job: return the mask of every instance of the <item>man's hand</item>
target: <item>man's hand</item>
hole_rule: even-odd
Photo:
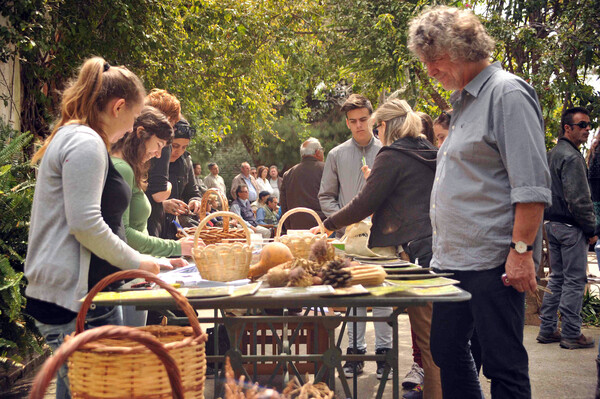
[[[528,252],[524,254],[519,254],[513,249],[511,249],[507,258],[505,266],[506,274],[510,285],[518,291],[523,292],[528,291],[535,292],[537,288],[537,284],[535,276],[535,268],[533,260],[532,253]]]
[[[594,236],[588,239],[588,245],[591,245],[596,243],[598,239],[598,236]]]
[[[176,199],[170,199],[162,202],[163,208],[165,212],[171,214],[175,215],[188,214],[188,206],[183,201]]]
[[[316,226],[312,228],[311,227],[310,232],[316,235],[319,234],[321,234],[321,230],[319,226]],[[329,238],[333,232],[334,231],[330,231],[325,228],[325,233]]]
[[[191,200],[189,203],[189,211],[197,214],[202,218],[203,218],[207,215],[200,215],[201,206],[201,202],[196,200]]]
[[[371,172],[371,170],[368,165],[365,165],[361,167],[361,170],[366,181],[368,178]]]

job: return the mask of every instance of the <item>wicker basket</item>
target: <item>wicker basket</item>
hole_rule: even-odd
[[[107,338],[98,341],[92,349],[80,349],[69,358],[69,375],[72,397],[88,399],[126,397],[142,397],[163,398],[170,397],[170,390],[165,386],[164,373],[160,361],[146,349],[140,347],[134,341],[122,339]],[[173,326],[146,326],[138,329],[154,336],[163,344],[175,361],[180,371],[185,399],[202,399],[206,375],[206,364],[205,343],[208,336],[202,332],[195,311],[181,293],[151,273],[139,270],[129,270],[111,274],[100,281],[88,294],[77,317],[75,337],[84,332],[85,317],[95,295],[110,284],[120,280],[140,277],[156,283],[170,293],[179,307],[187,316],[191,327]]]
[[[292,254],[295,258],[301,258],[308,259],[311,247],[316,241],[327,238],[324,226],[319,216],[314,210],[303,207],[298,207],[289,210],[283,215],[279,221],[275,237],[275,241],[279,241],[286,245],[291,250]],[[284,220],[285,221],[291,214],[302,212],[311,214],[315,218],[322,233],[316,235],[308,232],[303,234],[295,235],[288,235],[280,236]]]
[[[43,399],[47,388],[59,369],[70,356],[76,354],[80,351],[91,352],[97,350],[104,354],[109,349],[115,354],[119,353],[123,356],[130,357],[139,356],[148,357],[147,352],[153,353],[157,358],[158,362],[153,359],[153,365],[158,363],[160,370],[155,371],[148,377],[150,384],[146,383],[136,386],[123,386],[128,382],[120,371],[124,364],[115,362],[108,366],[118,373],[111,372],[107,375],[95,375],[97,381],[101,378],[105,380],[105,384],[115,385],[121,390],[118,397],[139,398],[167,398],[184,399],[184,395],[179,368],[166,347],[162,344],[151,334],[131,327],[106,325],[89,330],[68,339],[61,346],[51,358],[47,359],[42,368],[36,376],[29,397],[31,399]],[[83,397],[89,398],[102,397],[110,397],[101,391],[101,387],[95,388],[90,387],[90,392],[72,392],[72,398]],[[108,340],[134,342],[144,345],[135,347],[107,347],[102,343],[92,342],[100,340],[104,341]],[[72,385],[77,376],[69,374]],[[153,391],[156,385],[160,385],[160,391]],[[92,369],[89,373],[95,373],[98,369]],[[109,360],[113,355],[106,355]],[[94,378],[93,374],[87,378]]]
[[[205,217],[200,223],[196,232],[192,254],[201,277],[204,279],[215,281],[232,281],[247,278],[252,255],[250,232],[243,219],[234,213],[222,211],[217,212]],[[218,216],[229,217],[239,220],[245,234],[246,243],[239,242],[210,244],[202,248],[198,248],[198,240],[207,222],[211,219]]]
[[[230,228],[229,224],[230,216],[223,216],[223,227],[207,227],[201,231],[199,238],[203,240],[206,245],[219,243],[228,239],[245,239],[245,233],[243,228]],[[203,195],[201,203],[200,212],[201,215],[206,215],[209,199],[211,195],[216,195],[222,204],[222,211],[229,211],[228,203],[221,191],[215,188],[208,189]],[[188,229],[185,231],[189,234],[196,234]],[[215,217],[215,213],[213,213],[209,219],[209,220]],[[203,226],[202,222],[199,226]],[[196,231],[200,228],[196,227]]]

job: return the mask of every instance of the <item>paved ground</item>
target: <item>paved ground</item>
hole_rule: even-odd
[[[558,344],[540,345],[535,340],[539,329],[534,326],[526,326],[524,333],[524,343],[529,353],[530,375],[532,386],[533,398],[548,399],[586,399],[594,397],[597,375],[595,360],[598,354],[598,347],[588,349],[572,350],[561,349]],[[399,367],[401,379],[409,369],[412,363],[411,355],[412,354],[408,316],[404,314],[399,316]],[[375,398],[377,380],[375,376],[375,363],[366,365],[364,374],[359,377],[359,399]],[[9,393],[0,393],[0,397],[7,398],[26,398],[31,382],[31,378],[20,381]],[[598,266],[594,255],[590,252],[590,273],[600,277]],[[600,329],[594,328],[584,329],[584,334],[593,336],[598,343],[600,336]],[[481,380],[486,398],[491,398],[489,381],[482,375]],[[367,342],[374,342],[374,332],[371,322],[367,326]],[[213,398],[212,380],[207,380],[206,398]],[[343,394],[338,381],[336,394],[338,398],[343,398]],[[51,386],[45,398],[53,398],[54,386]],[[391,391],[387,388],[384,398],[392,398]],[[598,291],[597,287],[593,287],[593,291]],[[372,346],[368,349],[373,350]]]

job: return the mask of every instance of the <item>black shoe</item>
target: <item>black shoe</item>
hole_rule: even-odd
[[[376,360],[377,366],[376,375],[378,379],[382,379],[387,362],[384,360],[378,360],[377,362]],[[390,348],[379,348],[381,349],[376,349],[376,354],[378,355],[385,354],[392,349]],[[392,375],[392,370],[391,367],[387,375],[387,379],[390,379]]]
[[[364,361],[347,361],[343,366],[344,374],[346,378],[351,378],[355,375],[359,375],[362,374],[364,366]],[[366,350],[362,349],[356,349],[356,351],[352,348],[347,348],[347,354],[366,354]]]
[[[560,342],[561,340],[561,335],[559,331],[554,331],[553,333],[549,334],[543,334],[540,332],[537,337],[536,340],[540,343],[544,344]]]
[[[215,371],[212,367],[208,366],[207,366],[205,374],[206,378],[207,379],[211,379],[215,378]]]

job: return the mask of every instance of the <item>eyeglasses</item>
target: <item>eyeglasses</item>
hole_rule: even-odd
[[[379,135],[378,127],[379,128],[381,126],[381,123],[379,124],[373,128],[373,134],[377,139]]]
[[[594,124],[591,122],[581,121],[575,124],[569,124],[567,125],[573,126],[577,126],[582,129],[584,129],[588,127],[588,126],[592,128],[594,127]]]

